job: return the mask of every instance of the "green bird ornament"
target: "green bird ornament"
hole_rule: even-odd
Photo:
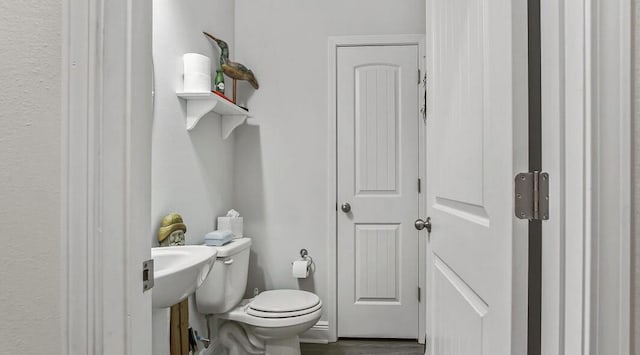
[[[223,71],[227,76],[235,80],[244,80],[249,82],[255,90],[259,88],[259,84],[252,71],[245,66],[239,63],[233,62],[229,60],[229,48],[226,42],[213,36],[207,32],[203,32],[204,35],[216,42],[221,51],[220,56],[220,64]]]

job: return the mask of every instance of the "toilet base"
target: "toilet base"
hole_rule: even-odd
[[[222,344],[227,350],[229,355],[297,355],[301,355],[299,339],[297,335],[285,338],[269,338],[261,340],[249,331],[245,326],[232,321],[226,321],[219,327],[219,336]]]
[[[299,339],[298,335],[293,337],[281,339],[269,339],[265,341],[265,355],[301,355]]]
[[[265,354],[265,351],[260,344],[256,344],[255,338],[249,336],[244,328],[235,322],[227,321],[222,323],[218,330],[218,334],[221,344],[227,351],[228,355],[260,355]]]

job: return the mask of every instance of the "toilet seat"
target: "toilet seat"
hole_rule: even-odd
[[[310,308],[301,310],[285,312],[267,312],[256,310],[250,307],[250,304],[247,308],[246,311],[249,315],[262,318],[287,318],[301,316],[310,313],[314,312],[322,307],[321,303],[319,303],[314,306]]]
[[[263,292],[258,295],[247,305],[246,312],[250,315],[263,318],[283,318],[301,316],[315,311],[322,307],[319,297],[312,293],[306,291],[282,289],[283,290],[272,290]]]
[[[276,328],[295,326],[313,320],[313,322],[317,321],[320,317],[322,313],[322,302],[320,301],[317,305],[306,310],[299,311],[281,312],[285,314],[279,317],[266,317],[253,315],[248,313],[249,305],[255,299],[245,299],[237,306],[228,312],[221,314],[217,314],[216,317],[220,319],[229,320],[238,322],[257,327]],[[272,312],[267,314],[275,315],[276,312]],[[295,313],[299,313],[296,315],[292,315]]]

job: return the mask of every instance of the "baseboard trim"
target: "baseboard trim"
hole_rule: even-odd
[[[304,333],[299,336],[301,343],[314,343],[327,344],[329,337],[329,321],[318,321],[313,327]]]

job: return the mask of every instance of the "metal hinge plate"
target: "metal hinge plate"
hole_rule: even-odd
[[[418,287],[418,292],[417,294],[418,298],[418,302],[421,302],[421,289],[422,288]]]
[[[145,292],[153,288],[154,284],[154,262],[153,258],[143,262],[142,267],[143,288],[143,292]]]
[[[515,179],[515,214],[517,218],[532,220],[549,220],[549,174],[544,172],[534,171],[535,172],[522,173],[518,174]]]
[[[424,94],[422,106],[420,109],[421,114],[422,114],[423,121],[426,125],[427,115],[427,73],[425,72],[423,77],[421,76],[420,78],[422,86],[423,84]]]

